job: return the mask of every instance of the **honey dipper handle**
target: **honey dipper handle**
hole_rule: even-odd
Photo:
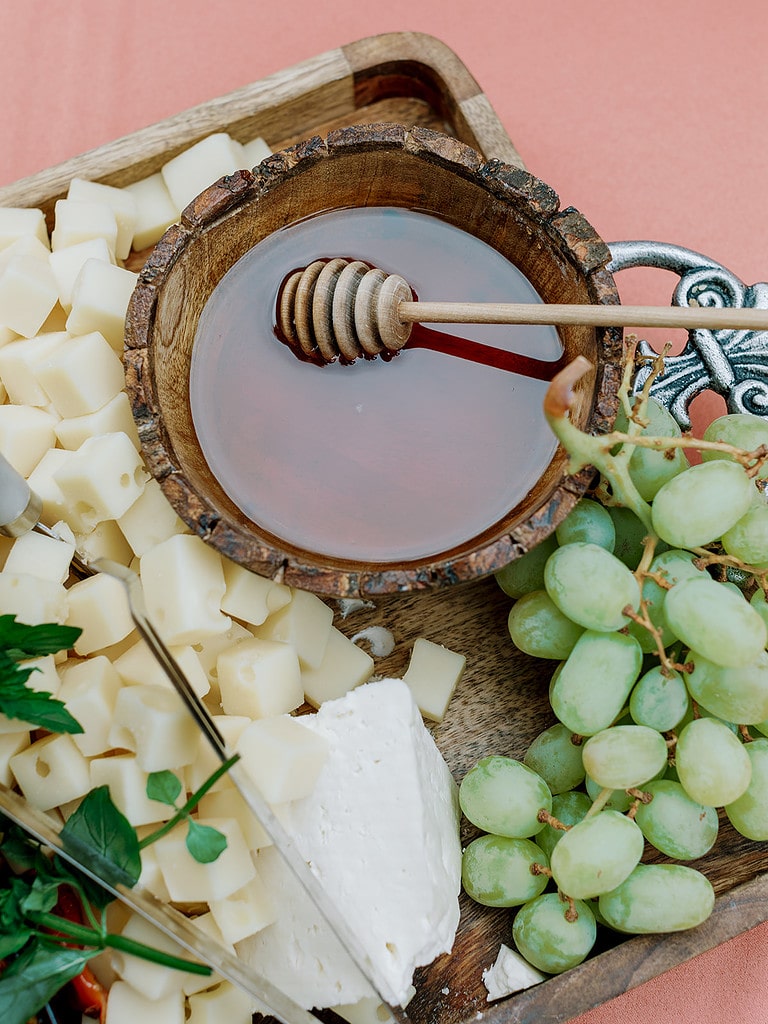
[[[625,305],[480,303],[401,301],[398,306],[398,316],[403,323],[465,323],[573,325],[627,327],[650,327],[721,330],[726,329],[768,330],[768,309],[752,307],[719,307],[687,306],[654,307]]]

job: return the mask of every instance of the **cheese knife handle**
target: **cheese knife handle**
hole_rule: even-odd
[[[38,523],[42,509],[42,501],[31,489],[19,472],[0,453],[0,535],[11,537],[18,537],[28,532]]]

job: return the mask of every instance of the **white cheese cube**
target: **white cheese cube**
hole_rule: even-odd
[[[172,201],[180,213],[196,196],[223,176],[241,168],[242,152],[227,133],[215,133],[188,148],[165,164],[160,170]]]
[[[0,347],[0,375],[12,404],[29,405],[44,408],[50,401],[50,397],[37,379],[37,367],[40,361],[59,348],[70,338],[66,332],[41,333],[33,338],[16,340]]]
[[[158,544],[179,533],[188,532],[188,528],[179,517],[163,493],[159,483],[151,478],[146,484],[143,492],[123,516],[119,517],[118,524],[135,554],[141,556]]]
[[[22,476],[28,477],[48,449],[53,447],[55,443],[54,428],[58,418],[41,409],[29,406],[8,404],[0,406],[0,450],[7,460]]]
[[[250,169],[254,167],[267,157],[271,155],[272,151],[263,138],[257,137],[249,142],[245,143],[243,147],[246,162],[244,166]]]
[[[63,519],[69,507],[68,502],[55,479],[55,474],[69,459],[74,453],[62,449],[50,448],[43,456],[28,477],[28,483],[31,489],[41,499],[43,507],[41,517],[43,523],[50,526]]]
[[[85,415],[96,411],[116,396],[124,387],[124,373],[122,363],[103,335],[95,331],[88,334],[70,338],[68,342],[46,356],[37,366],[37,379],[48,395],[61,417],[73,417]]]
[[[414,644],[409,665],[403,678],[409,687],[418,706],[424,716],[436,722],[441,722],[445,715],[449,701],[464,671],[466,663],[465,657],[423,638],[418,638]]]
[[[128,636],[134,628],[124,587],[117,579],[103,574],[98,574],[74,583],[67,591],[67,600],[69,611],[67,624],[82,629],[80,637],[75,641],[74,648],[77,654],[83,656],[113,645]]]
[[[332,1007],[334,1013],[350,1024],[396,1024],[396,1020],[390,1008],[385,1004],[381,1003],[377,997],[371,996],[360,1000],[355,1003],[339,1005]],[[401,1004],[404,1009],[416,993],[415,986],[410,986],[407,999]],[[445,988],[442,994],[447,994]]]
[[[109,735],[116,702],[121,685],[119,676],[109,660],[103,656],[97,656],[81,662],[70,664],[65,670],[59,697],[65,704],[67,709],[85,730],[82,734],[73,734],[73,740],[82,754],[87,757],[93,757],[110,749]]]
[[[198,727],[177,693],[164,688],[147,685],[122,687],[117,698],[109,741],[114,745],[136,753],[139,764],[145,771],[152,772],[179,768],[191,763],[197,753],[199,738]]]
[[[317,668],[303,667],[301,673],[301,683],[307,702],[316,708],[328,700],[338,699],[357,686],[367,681],[373,673],[374,662],[370,655],[355,644],[336,628],[332,627],[330,631],[323,660]]]
[[[138,885],[150,892],[157,898],[165,902],[170,902],[170,897],[159,867],[153,846],[151,844],[141,849],[141,870]],[[147,833],[154,830],[154,828],[142,828],[137,830],[140,839],[144,837],[142,833]],[[136,823],[129,818],[132,824]]]
[[[215,861],[206,864],[195,861],[186,848],[186,825],[182,824],[154,843],[156,855],[172,900],[178,903],[197,903],[226,898],[243,887],[256,876],[256,872],[250,853],[237,823],[230,819],[200,819],[199,823],[216,829],[227,838],[227,846]]]
[[[15,755],[28,748],[30,744],[30,735],[29,730],[0,734],[0,783],[8,788],[13,785],[14,777],[10,767],[10,761]],[[17,723],[17,727],[22,724]]]
[[[19,621],[32,625],[51,622],[65,623],[68,615],[67,592],[64,586],[48,580],[33,576],[2,571],[0,575],[0,614],[15,614]]]
[[[86,562],[90,563],[99,558],[105,558],[126,566],[130,564],[133,554],[122,533],[114,520],[108,519],[99,523],[89,532],[76,534],[77,549]]]
[[[29,338],[38,333],[58,301],[58,290],[53,273],[48,263],[32,255],[15,255],[9,260],[0,274],[0,308],[4,324],[20,335]]]
[[[267,889],[258,874],[242,888],[222,900],[210,900],[210,910],[225,940],[233,944],[245,939],[273,923],[277,917],[277,908]]]
[[[220,766],[221,762],[202,733],[199,737],[196,755],[190,764],[186,766],[184,773],[187,789],[191,792],[196,792]],[[246,727],[250,724],[251,720],[244,716],[228,716],[213,714],[214,724],[223,738],[228,751],[234,753],[239,739]],[[227,790],[233,784],[225,775],[216,781],[209,793]]]
[[[39,810],[47,810],[85,795],[91,787],[88,763],[80,752],[69,734],[45,736],[10,759],[10,768],[25,798]]]
[[[224,559],[223,563],[226,586],[226,591],[222,601],[222,610],[235,617],[253,625],[260,625],[271,614],[288,604],[291,600],[290,588],[273,580],[255,574],[228,559]]]
[[[74,285],[87,261],[93,260],[98,264],[105,266],[112,266],[111,260],[112,256],[106,241],[102,238],[93,238],[58,250],[50,254],[50,264],[58,289],[59,303],[64,311],[69,312],[72,307],[72,300]],[[84,333],[82,330],[74,333]]]
[[[67,319],[67,330],[75,336],[97,330],[106,338],[115,352],[122,355],[124,340],[124,324],[129,301],[137,281],[137,274],[121,267],[98,261],[89,260],[83,266],[74,283],[71,298],[71,311]]]
[[[16,539],[13,548],[9,554],[4,568],[7,572],[27,574],[61,584],[65,583],[69,575],[71,562],[75,548],[74,541],[58,540],[33,531],[29,532]]]
[[[303,719],[285,716],[255,720],[243,731],[236,745],[236,752],[241,755],[241,765],[269,804],[278,804],[299,799],[311,793],[328,755],[328,747],[325,739],[307,727]]]
[[[64,418],[57,423],[55,430],[59,444],[64,448],[76,451],[87,438],[107,433],[122,432],[128,435],[136,448],[141,449],[137,428],[132,414],[129,399],[122,391],[94,412],[75,417]]]
[[[144,640],[140,640],[114,661],[114,666],[124,683],[128,685],[150,685],[173,689],[173,685]],[[201,698],[210,690],[210,684],[197,656],[191,645],[169,646],[169,652],[176,661],[196,695]]]
[[[185,1024],[184,1001],[181,991],[175,991],[162,998],[156,999],[143,995],[127,982],[117,981],[109,989],[105,1019],[105,1024],[145,1024]]]
[[[275,641],[253,638],[223,652],[217,659],[217,670],[222,706],[226,714],[262,718],[283,714],[297,709],[303,702],[303,693],[299,663],[296,653],[289,645]]]
[[[128,753],[111,756],[95,757],[90,763],[91,787],[107,785],[113,802],[133,826],[154,825],[169,820],[175,812],[168,805],[160,801],[150,799],[146,792],[147,781],[149,773],[142,768],[134,754]],[[142,863],[146,852],[154,848],[151,846],[142,851]]]
[[[130,192],[124,189],[86,180],[76,177],[71,180],[67,196],[71,200],[102,203],[107,205],[113,212],[117,225],[117,232],[115,254],[120,261],[126,259],[130,252],[138,214],[136,199]]]
[[[47,263],[50,256],[50,252],[47,246],[34,236],[28,235],[18,239],[5,249],[0,249],[0,277],[12,260],[20,256],[30,256]]]
[[[220,612],[220,604],[225,588],[221,559],[217,552],[195,535],[178,534],[155,546],[141,557],[141,575],[148,615],[167,643],[178,644],[195,643],[200,637],[224,632],[231,626],[231,620]]]
[[[236,954],[233,946],[225,941],[213,918],[210,911],[193,918],[193,926],[212,939],[234,957]],[[223,981],[220,975],[214,973],[208,978],[187,973],[182,987],[185,995],[189,996],[212,988]]]
[[[53,654],[42,657],[25,660],[22,665],[33,670],[29,677],[26,685],[34,691],[45,692],[55,696],[59,694],[62,683]]]
[[[55,473],[55,479],[68,503],[68,512],[64,517],[76,532],[88,532],[105,519],[119,519],[140,495],[148,477],[139,455],[128,436],[121,431],[87,439]]]
[[[273,614],[261,625],[254,628],[253,632],[257,636],[290,644],[295,649],[303,667],[317,668],[322,663],[332,624],[333,610],[314,594],[291,587],[291,602]]]
[[[219,986],[189,997],[190,1014],[187,1020],[188,1024],[251,1024],[253,1009],[250,998],[238,988],[224,980]]]
[[[205,794],[198,802],[198,811],[201,817],[232,818],[238,822],[249,849],[253,851],[272,845],[272,841],[237,789],[225,776],[225,788],[217,788]]]
[[[0,207],[0,250],[5,249],[20,238],[31,236],[36,238],[48,249],[49,243],[47,228],[43,212],[39,209],[15,207]]]
[[[111,256],[115,255],[117,236],[117,223],[113,210],[105,203],[86,200],[62,199],[55,203],[55,226],[51,234],[51,250],[55,251],[94,238],[103,238],[107,243]]]
[[[137,208],[137,217],[133,240],[133,249],[140,251],[157,242],[162,236],[169,226],[178,221],[179,211],[173,202],[161,174],[157,173],[125,186],[124,190],[134,198]]]
[[[211,698],[220,703],[217,672],[217,660],[220,653],[232,646],[245,640],[250,640],[254,635],[238,622],[233,621],[226,632],[204,637],[200,637],[193,641],[193,647],[208,678],[211,688]],[[215,713],[219,714],[221,710],[220,705]]]
[[[172,993],[181,992],[186,971],[170,970],[165,966],[117,950],[112,953],[112,967],[120,978],[146,997],[155,1000],[162,999]],[[172,955],[189,959],[189,954],[179,944],[155,926],[137,914],[132,914],[122,930],[123,937]]]

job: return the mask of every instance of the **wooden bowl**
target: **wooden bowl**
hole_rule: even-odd
[[[286,541],[253,521],[229,498],[206,461],[193,424],[189,387],[193,345],[199,318],[213,290],[236,261],[274,231],[328,209],[367,206],[403,207],[433,214],[490,244],[523,272],[546,302],[618,304],[616,285],[607,269],[610,251],[582,215],[572,208],[560,209],[558,196],[549,186],[519,168],[493,160],[487,162],[465,144],[429,129],[380,124],[340,129],[273,155],[251,172],[241,171],[220,180],[197,197],[156,247],[142,271],[127,314],[125,358],[128,390],[148,467],[183,520],[206,541],[233,560],[264,576],[282,572],[285,583],[332,596],[367,596],[432,587],[473,579],[499,569],[549,535],[582,495],[590,479],[589,471],[569,476],[566,453],[557,449],[530,491],[490,527],[435,556],[398,563],[321,556]],[[619,330],[569,326],[559,331],[567,360],[583,353],[596,369],[579,382],[573,420],[592,433],[609,430],[615,415],[622,342]]]

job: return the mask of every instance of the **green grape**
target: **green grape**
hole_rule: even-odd
[[[564,825],[573,825],[582,820],[590,809],[592,801],[588,795],[578,790],[572,790],[554,795],[552,803],[552,816]],[[536,836],[535,841],[549,858],[555,846],[563,835],[564,831],[547,824]]]
[[[664,614],[671,630],[687,647],[696,651],[716,664],[727,667],[747,666],[755,662],[765,648],[768,632],[766,625],[760,616],[741,594],[708,579],[687,579],[677,584],[667,593],[664,605]],[[731,465],[728,463],[710,463],[709,465]]]
[[[750,604],[758,612],[768,628],[768,603],[766,603],[766,596],[764,591],[759,587],[754,593],[750,599]]]
[[[744,724],[759,724],[768,718],[768,654],[763,650],[752,664],[736,668],[719,666],[696,651],[692,651],[687,659],[693,666],[693,671],[687,674],[686,679],[688,689],[692,698],[713,715],[727,722],[736,722]]]
[[[508,616],[508,628],[511,639],[517,648],[525,653],[535,657],[560,660],[567,658],[584,630],[583,626],[575,624],[562,613],[549,596],[543,589],[526,594],[515,602]]]
[[[724,723],[712,718],[701,718],[692,720],[680,732],[675,750],[675,762],[680,782],[689,796],[694,800],[707,806],[718,807],[732,803],[747,789],[751,776],[751,760],[739,739]]]
[[[544,567],[549,557],[558,546],[554,532],[535,547],[510,563],[494,574],[499,587],[510,597],[516,599],[535,590],[541,590],[544,586]]]
[[[713,420],[705,429],[703,437],[708,441],[721,441],[748,452],[752,452],[762,445],[768,443],[768,422],[762,417],[745,413],[743,414],[728,414]],[[701,451],[702,461],[721,460],[734,461],[730,454],[716,451]],[[768,464],[762,466],[758,474],[759,480],[768,477]]]
[[[555,715],[571,731],[579,735],[591,735],[611,725],[624,707],[642,666],[642,652],[636,638],[620,633],[600,633],[587,630],[580,638],[569,656],[554,677],[550,690],[550,701]]]
[[[714,807],[703,805],[691,799],[679,783],[671,780],[660,779],[651,781],[644,785],[643,790],[652,796],[650,803],[640,803],[636,811],[635,820],[646,838],[656,849],[670,857],[680,860],[691,860],[702,856],[708,852],[714,844],[718,833],[718,814]]]
[[[538,735],[530,745],[523,759],[524,763],[544,779],[553,795],[573,789],[583,781],[585,773],[582,761],[581,745],[573,742],[573,734],[563,723],[557,723]]]
[[[591,499],[583,498],[556,529],[556,537],[560,546],[576,542],[593,543],[610,552],[614,550],[616,535],[613,521],[607,510],[597,502]]]
[[[623,611],[626,605],[637,611],[640,598],[639,586],[633,574],[619,559],[598,545],[585,543],[573,543],[557,549],[550,557],[545,566],[545,587],[553,601],[567,617],[589,629],[604,632],[611,632],[625,626],[628,620]]]
[[[725,806],[725,811],[732,825],[739,833],[752,840],[761,841],[768,839],[768,739],[758,738],[746,744],[744,748],[751,762],[752,770],[750,783],[744,793],[733,802]]]
[[[621,506],[607,506],[607,510],[614,524],[615,536],[614,555],[627,566],[630,570],[634,571],[639,563],[644,552],[644,546],[643,542],[648,533],[648,529],[632,510]],[[656,549],[658,553],[664,546],[663,542],[658,542]]]
[[[575,899],[584,899],[600,895],[613,889],[629,875],[642,856],[644,844],[642,832],[632,819],[614,810],[603,810],[573,826],[556,845],[551,854],[550,865],[555,882],[562,892]]]
[[[634,799],[622,789],[613,790],[610,797],[603,805],[604,809],[609,809],[624,813],[628,810],[634,801]],[[585,779],[585,786],[588,795],[593,802],[599,798],[604,788],[597,783],[587,774]]]
[[[683,450],[679,448],[660,451],[635,446],[629,461],[629,474],[642,498],[647,501],[651,501],[662,486],[690,466]],[[681,430],[671,413],[652,397],[647,401],[645,418],[649,421],[647,426],[641,431],[641,435],[657,437],[681,437]],[[615,430],[625,432],[629,422],[621,406],[615,422]]]
[[[752,505],[746,512],[721,538],[723,547],[727,553],[739,559],[746,564],[757,567],[765,566],[768,562],[768,504],[759,496],[758,502]]]
[[[705,571],[699,568],[694,564],[696,557],[693,553],[677,549],[670,549],[657,555],[652,561],[649,572],[660,576],[672,586],[685,579],[694,578],[709,578]],[[664,606],[667,590],[649,575],[642,582],[642,597],[645,603],[649,618],[656,629],[660,630],[662,643],[666,647],[673,643],[676,639],[668,625],[664,613]],[[638,639],[645,654],[656,650],[655,640],[649,631],[639,624],[631,622],[628,631]]]
[[[513,939],[520,954],[533,966],[549,974],[559,974],[581,963],[593,948],[596,938],[596,926],[594,916],[586,903],[576,900],[571,915],[568,903],[563,903],[557,893],[545,893],[525,905],[517,912],[513,925]]]
[[[541,809],[551,812],[552,795],[544,781],[533,771],[521,762],[505,757],[494,755],[482,759],[466,774],[459,787],[459,800],[461,808],[468,820],[484,831],[513,838],[526,838],[539,832],[544,826],[536,817]]]
[[[694,927],[709,918],[714,905],[714,891],[709,881],[701,872],[683,865],[654,865],[638,864],[628,878],[612,891],[599,897],[599,910],[610,926],[619,931],[634,934],[652,934],[679,931]]]
[[[635,685],[630,696],[629,707],[632,718],[636,724],[646,726],[662,733],[674,729],[684,717],[690,706],[690,700],[685,682],[680,674],[673,670],[666,675],[660,666],[655,666],[641,676]]]
[[[740,465],[732,462],[714,461],[692,466],[665,484],[656,495],[652,507],[652,524],[655,532],[673,547],[692,548],[706,545],[718,539],[743,516],[752,503],[754,485]]]
[[[629,725],[608,728],[590,737],[584,745],[582,755],[584,766],[591,779],[603,788],[625,790],[638,787],[654,777],[666,767],[668,754],[666,742],[658,731],[641,725]]]
[[[462,882],[465,890],[472,899],[483,905],[495,907],[512,907],[525,903],[541,894],[548,884],[548,875],[536,874],[532,871],[533,864],[548,868],[548,858],[540,847],[529,839],[511,838],[486,834],[474,840],[465,849],[462,859]]]

